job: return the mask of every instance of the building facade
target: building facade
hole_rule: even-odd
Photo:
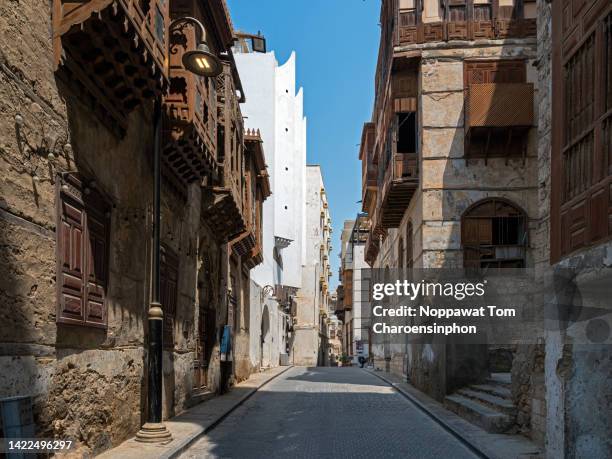
[[[266,52],[265,37],[238,32],[234,47],[235,59],[249,98],[242,106],[247,126],[257,127],[266,146],[266,155],[270,182],[275,192],[263,205],[263,262],[253,270],[252,278],[257,288],[264,292],[258,305],[262,331],[267,330],[266,317],[278,317],[277,326],[273,326],[262,339],[259,359],[253,356],[253,360],[260,360],[263,366],[278,366],[282,360],[286,365],[291,344],[291,314],[295,297],[302,284],[302,267],[304,260],[306,153],[306,120],[303,114],[303,89],[296,91],[294,52],[284,64],[279,65],[273,52]],[[253,343],[254,349],[260,347]]]
[[[364,254],[369,265],[382,273],[408,271],[412,269],[457,269],[534,268],[539,253],[535,238],[539,221],[538,194],[537,113],[538,87],[536,25],[536,1],[464,1],[403,0],[381,2],[381,36],[375,82],[375,101],[371,120],[364,125],[361,144],[363,211],[369,215],[370,227]],[[538,348],[495,349],[485,346],[461,348],[451,343],[405,344],[380,343],[372,348],[375,366],[406,376],[414,385],[459,413],[465,413],[491,430],[503,431],[516,427],[542,444],[544,426],[539,422],[538,402],[543,398],[543,380]],[[503,381],[493,382],[513,391],[509,401],[515,406],[508,416],[496,405],[501,421],[492,427],[482,420],[471,399],[453,392],[469,385],[485,382],[492,372],[506,372]],[[490,364],[498,354],[507,357],[501,368],[491,368]]]
[[[369,295],[371,271],[365,260],[365,245],[368,236],[370,223],[367,214],[359,214],[355,220],[346,220],[341,238],[343,246],[341,252],[341,263],[339,279],[342,284],[343,296],[342,304],[337,306],[337,310],[340,309],[343,319],[343,342],[346,346],[344,351],[354,364],[358,363],[359,357],[370,359],[370,342],[368,316],[364,319],[363,314],[369,314]]]
[[[134,435],[146,418],[147,312],[152,295],[153,149],[159,141],[162,155],[160,292],[163,312],[163,418],[173,416],[204,397],[248,376],[252,366],[248,363],[249,271],[261,261],[262,202],[270,192],[260,136],[245,131],[239,104],[245,97],[231,51],[235,33],[224,1],[82,2],[74,3],[57,1],[40,6],[23,2],[19,8],[1,5],[0,26],[5,33],[0,64],[0,145],[1,300],[5,314],[0,333],[1,396],[31,395],[39,437],[73,439],[82,451],[97,454]],[[211,51],[222,56],[222,72],[217,78],[196,77],[181,67],[181,56],[196,45],[193,26],[183,23],[169,30],[170,20],[191,15],[204,23]],[[226,326],[231,328],[234,347],[229,359],[220,355],[220,338]],[[162,130],[156,137],[154,127],[155,102],[161,103]]]
[[[279,65],[273,52],[257,52],[252,45],[253,37],[242,33],[235,47],[235,59],[249,98],[243,105],[246,126],[259,129],[266,148],[266,155],[271,185],[275,193],[264,203],[264,234],[263,238],[264,262],[253,271],[253,280],[262,286],[269,285],[293,292],[302,286],[301,267],[304,262],[305,188],[306,184],[306,120],[303,114],[303,89],[296,90],[296,56],[293,52],[285,64]]]
[[[302,288],[298,291],[295,301],[295,308],[293,312],[293,328],[291,356],[291,361],[296,365],[315,366],[329,364],[329,356],[328,329],[330,312],[329,307],[330,303],[329,280],[331,276],[331,267],[329,259],[331,248],[331,220],[327,198],[320,166],[316,165],[308,165],[306,177],[306,203],[305,262],[302,268]]]
[[[411,383],[487,430],[523,433],[544,449],[547,457],[608,457],[611,453],[608,418],[610,389],[610,334],[594,330],[609,330],[609,307],[600,295],[602,285],[610,285],[609,209],[610,89],[611,12],[609,2],[518,1],[498,2],[438,2],[383,1],[381,12],[382,33],[376,79],[376,97],[372,120],[364,125],[360,155],[363,167],[363,210],[369,214],[370,230],[365,250],[368,263],[376,269],[459,268],[529,268],[546,293],[542,304],[529,305],[544,315],[533,344],[515,343],[503,349],[471,347],[469,357],[452,345],[382,345],[372,350],[376,366],[406,376]],[[479,414],[478,403],[502,414],[502,403],[509,409],[499,425],[486,424]],[[484,382],[495,387],[499,400],[487,399],[472,382]],[[467,391],[453,393],[456,389],[470,385]]]
[[[546,328],[543,370],[546,383],[545,401],[542,405],[547,457],[608,457],[612,455],[611,426],[608,414],[612,409],[612,350],[610,304],[606,299],[612,280],[611,265],[611,208],[612,98],[612,5],[607,1],[571,2],[554,1],[538,3],[539,142],[538,147],[539,167],[538,182],[542,184],[537,198],[540,211],[538,271],[553,293],[544,306],[549,324]]]

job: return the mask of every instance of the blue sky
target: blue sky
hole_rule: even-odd
[[[340,238],[344,220],[353,218],[360,209],[361,191],[361,168],[358,159],[358,151],[362,126],[371,117],[374,89],[374,76],[379,38],[379,16],[380,0],[227,0],[235,29],[256,33],[260,31],[266,37],[268,50],[274,50],[279,63],[284,63],[293,49],[297,54],[297,87],[304,87],[304,103],[307,120],[307,146],[308,164],[321,164],[328,195],[333,225],[333,253],[330,258],[334,272],[331,285],[333,289],[338,281]]]

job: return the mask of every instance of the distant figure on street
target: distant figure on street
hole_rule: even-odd
[[[360,368],[364,368],[365,362],[366,362],[366,358],[363,356],[359,356],[358,359],[358,363],[359,361]]]

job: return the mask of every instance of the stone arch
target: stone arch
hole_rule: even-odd
[[[461,240],[464,256],[464,268],[524,268],[526,263],[526,250],[528,238],[527,215],[525,211],[513,202],[504,198],[493,197],[481,200],[468,207],[461,217]]]

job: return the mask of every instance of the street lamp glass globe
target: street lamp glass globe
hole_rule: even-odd
[[[205,43],[200,43],[196,50],[186,52],[183,56],[182,61],[183,64],[186,69],[195,74],[200,76],[211,77],[219,75],[222,70],[222,65],[219,59],[213,54]]]

